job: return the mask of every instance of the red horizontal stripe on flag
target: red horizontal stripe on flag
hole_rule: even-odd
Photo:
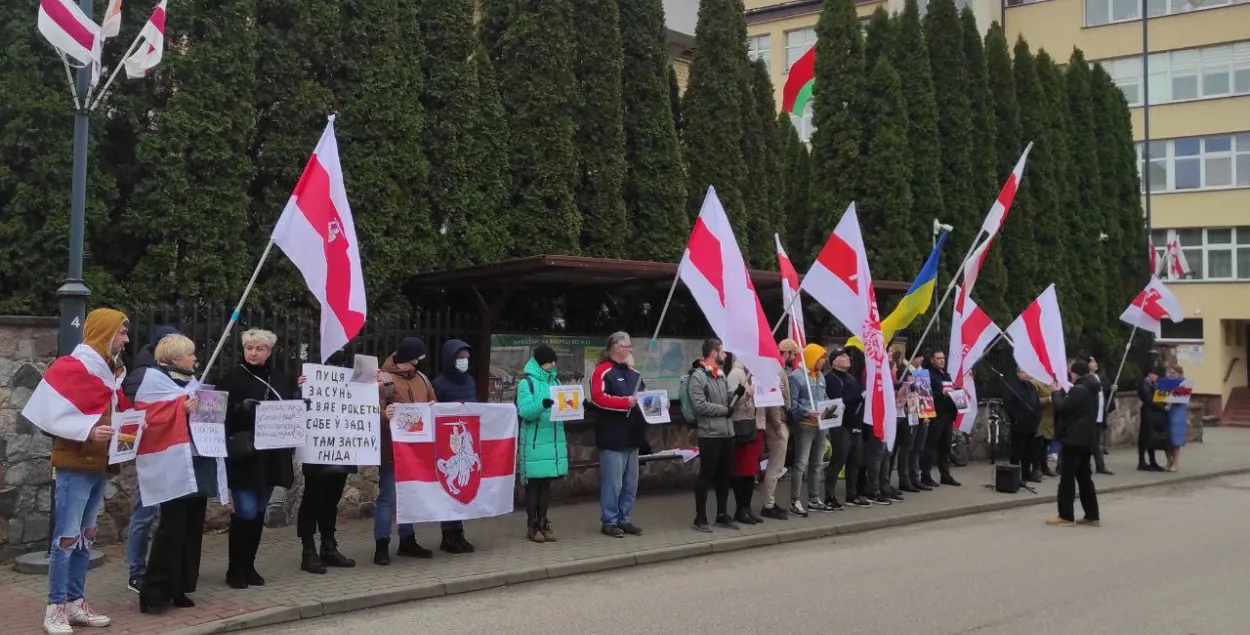
[[[101,415],[111,405],[112,389],[91,373],[79,359],[71,356],[65,356],[55,360],[44,377],[45,382],[82,413],[90,415]]]
[[[691,262],[717,291],[721,305],[725,306],[724,271],[720,241],[708,228],[700,217],[695,222],[687,248],[690,253]]]
[[[149,454],[164,451],[175,445],[190,443],[189,425],[184,404],[185,398],[180,397],[176,399],[137,404],[137,408],[145,412],[145,426],[139,449],[139,454]]]
[[[41,9],[51,18],[54,23],[81,46],[88,50],[92,50],[94,43],[94,35],[80,23],[71,10],[58,0],[41,0]]]
[[[394,448],[396,482],[438,482],[438,478],[434,443],[395,443]],[[514,437],[505,439],[483,440],[480,445],[480,456],[482,464],[481,478],[492,478],[503,477],[515,474],[516,441]]]

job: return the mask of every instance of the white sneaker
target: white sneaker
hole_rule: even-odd
[[[95,612],[94,608],[83,598],[67,604],[68,621],[72,625],[94,627],[108,627],[111,623],[111,618]]]
[[[67,608],[65,604],[51,604],[46,607],[45,618],[43,623],[44,631],[49,635],[72,635],[73,631],[70,625],[68,618]]]

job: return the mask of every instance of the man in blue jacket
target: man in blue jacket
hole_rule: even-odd
[[[474,403],[480,401],[475,381],[469,370],[471,348],[466,342],[456,339],[450,339],[442,345],[440,373],[432,381],[437,402],[453,402]],[[474,553],[475,548],[466,539],[462,521],[455,520],[441,522],[442,536],[440,550],[454,554]]]

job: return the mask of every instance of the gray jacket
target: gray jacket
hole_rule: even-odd
[[[689,381],[689,397],[696,414],[697,431],[700,438],[730,438],[734,436],[729,407],[730,400],[728,386],[725,375],[721,373],[714,379],[706,369],[700,368],[691,374]]]

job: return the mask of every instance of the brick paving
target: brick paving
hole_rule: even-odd
[[[226,536],[206,536],[196,608],[170,611],[160,616],[145,616],[138,613],[137,596],[127,590],[124,551],[120,545],[106,547],[107,563],[88,574],[88,598],[114,620],[109,634],[203,633],[216,632],[494,586],[686,556],[883,527],[1053,500],[1057,479],[1038,485],[1038,493],[1000,494],[980,486],[989,481],[990,467],[982,461],[955,472],[964,487],[943,487],[934,492],[909,495],[907,502],[885,507],[769,522],[737,531],[720,530],[708,536],[691,530],[692,498],[687,492],[642,492],[633,519],[646,530],[644,536],[613,540],[598,533],[598,503],[587,501],[553,507],[550,515],[560,541],[540,546],[524,540],[524,511],[466,523],[469,539],[477,546],[477,554],[454,556],[437,551],[432,560],[394,559],[390,568],[372,565],[372,523],[368,520],[341,520],[339,538],[343,552],[357,560],[357,567],[317,576],[298,571],[299,542],[292,527],[267,530],[257,566],[269,584],[240,592],[224,586]],[[1117,475],[1096,477],[1098,486],[1105,489],[1134,488],[1189,478],[1250,469],[1250,431],[1219,428],[1206,430],[1206,443],[1188,446],[1183,454],[1180,475],[1136,472],[1134,452],[1122,449],[1109,456],[1108,465]],[[7,635],[41,634],[41,621],[46,595],[46,578],[0,571],[0,609]],[[419,542],[436,549],[438,526],[424,524],[416,529]],[[1039,520],[1053,511],[1048,507],[1038,509]],[[1114,517],[1103,521],[1113,529]]]

